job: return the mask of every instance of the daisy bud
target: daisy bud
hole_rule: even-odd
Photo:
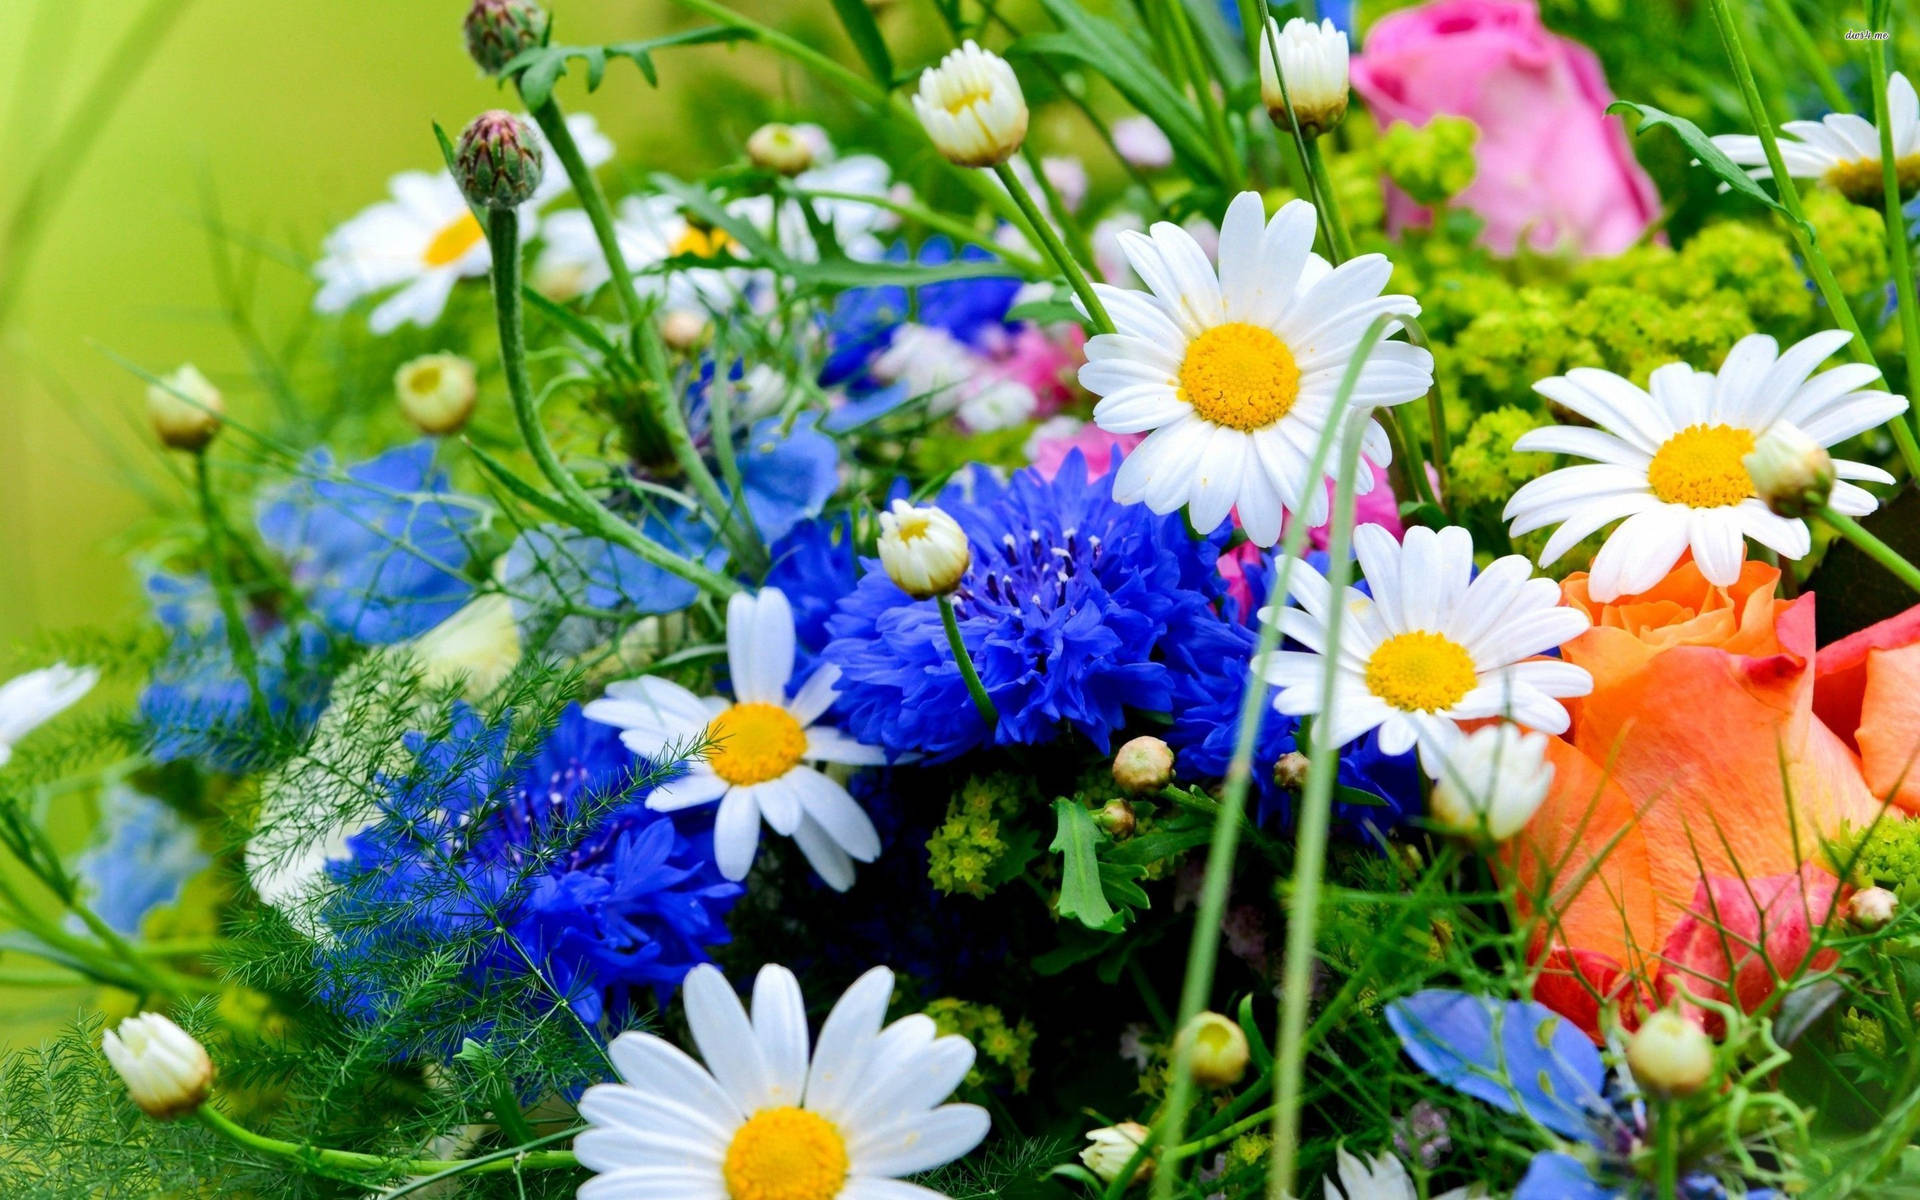
[[[1546,797],[1554,770],[1545,760],[1548,739],[1543,734],[1523,732],[1517,725],[1502,723],[1475,730],[1452,750],[1435,780],[1430,802],[1432,816],[1447,831],[1471,840],[1495,843],[1506,841],[1525,826]]]
[[[1889,925],[1896,915],[1898,904],[1897,896],[1890,890],[1879,887],[1869,887],[1856,892],[1850,900],[1848,911],[1851,921],[1863,930],[1876,931]]]
[[[1125,743],[1115,755],[1112,765],[1113,780],[1122,790],[1134,796],[1155,793],[1171,784],[1173,776],[1174,754],[1166,742],[1154,736],[1140,736]]]
[[[147,388],[148,414],[161,443],[172,449],[194,452],[202,450],[218,432],[224,407],[222,395],[195,366],[187,363]]]
[[[971,564],[971,550],[965,533],[954,519],[937,507],[916,508],[900,498],[893,500],[891,510],[880,514],[879,554],[887,575],[906,593],[918,600],[951,593],[959,584]]]
[[[814,163],[814,146],[791,125],[777,123],[761,125],[749,138],[745,146],[750,160],[757,167],[791,177],[807,171]]]
[[[461,134],[456,150],[456,177],[467,200],[480,208],[505,209],[518,207],[533,196],[543,173],[543,151],[523,120],[503,110],[493,110],[476,117]]]
[[[1006,60],[968,40],[961,48],[946,55],[937,66],[924,71],[912,104],[923,126],[940,153],[954,164],[970,167],[993,167],[1008,160],[1023,145],[1030,114],[1016,75]]]
[[[1277,785],[1287,790],[1297,792],[1304,787],[1309,773],[1310,763],[1306,755],[1297,751],[1293,751],[1281,755],[1274,765],[1272,776]]]
[[[1133,834],[1137,826],[1137,818],[1132,805],[1123,799],[1115,799],[1110,801],[1095,814],[1095,824],[1117,841],[1124,840]]]
[[[709,321],[703,314],[689,310],[671,310],[661,318],[660,331],[662,339],[669,348],[679,353],[687,353],[697,348],[705,339],[709,330]]]
[[[448,352],[416,358],[401,366],[395,376],[396,393],[403,415],[422,432],[432,435],[450,435],[464,427],[474,410],[477,394],[475,366],[463,357]]]
[[[1140,1146],[1145,1145],[1152,1131],[1136,1122],[1124,1122],[1118,1125],[1095,1130],[1085,1135],[1091,1145],[1081,1151],[1078,1158],[1103,1183],[1112,1183],[1126,1167]],[[1143,1160],[1127,1186],[1143,1183],[1152,1175],[1152,1160]]]
[[[1249,1043],[1239,1024],[1220,1014],[1208,1011],[1197,1014],[1182,1030],[1176,1039],[1175,1054],[1176,1062],[1184,1054],[1191,1078],[1201,1086],[1215,1089],[1231,1087],[1239,1083],[1244,1076],[1250,1057]]]
[[[1711,1039],[1701,1027],[1675,1011],[1664,1010],[1647,1017],[1627,1043],[1627,1061],[1635,1081],[1644,1089],[1656,1095],[1675,1096],[1692,1094],[1704,1086],[1712,1076],[1714,1065],[1714,1047]]]
[[[533,0],[475,0],[464,21],[464,33],[469,54],[486,74],[495,76],[515,57],[527,50],[546,43],[550,26],[549,15]]]
[[[214,1068],[204,1046],[166,1017],[156,1013],[143,1013],[122,1021],[117,1030],[104,1033],[102,1051],[126,1085],[133,1102],[148,1115],[160,1120],[176,1119],[196,1111],[209,1097]]]
[[[1827,450],[1789,422],[1777,421],[1756,442],[1753,450],[1742,459],[1758,495],[1774,513],[1782,517],[1799,518],[1826,503],[1832,491],[1836,477],[1833,461]]]
[[[1288,100],[1303,136],[1319,136],[1340,125],[1348,107],[1349,51],[1347,33],[1336,28],[1330,19],[1315,24],[1295,16],[1282,30],[1275,19],[1269,18],[1266,34],[1262,37],[1260,71],[1262,98],[1272,120],[1283,129],[1289,128]],[[1278,49],[1278,68],[1275,61],[1276,45]]]
[[[510,600],[504,593],[488,593],[466,604],[447,619],[416,637],[410,647],[423,669],[423,681],[430,687],[442,687],[462,682],[469,698],[483,697],[503,680],[520,661],[522,647]]]

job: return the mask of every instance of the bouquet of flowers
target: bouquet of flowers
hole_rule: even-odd
[[[638,1200],[1763,1197],[1920,1196],[1920,715],[1920,439],[1906,393],[1920,322],[1907,204],[1920,184],[1920,99],[1893,64],[1920,51],[1920,12],[1888,0],[1824,11],[1790,0],[1635,6],[1592,0],[1434,0],[1408,7],[1238,3],[832,4],[835,32],[800,35],[714,0],[679,0],[699,23],[648,40],[578,45],[536,0],[472,0],[464,40],[503,96],[318,246],[310,344],[217,385],[191,366],[143,374],[152,428],[190,502],[136,550],[152,613],[138,628],[46,636],[0,692],[0,986],[99,985],[66,1033],[0,1063],[0,1175],[12,1196],[527,1197]],[[805,74],[789,115],[842,120],[765,124],[705,179],[634,167],[610,188],[617,148],[562,93],[655,86],[676,56],[722,43]]]

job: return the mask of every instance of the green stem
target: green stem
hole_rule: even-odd
[[[1833,509],[1830,504],[1824,504],[1815,512],[1843,537],[1915,591],[1920,593],[1920,569],[1849,516]]]
[[[1320,182],[1320,197],[1327,213],[1327,222],[1334,249],[1333,261],[1336,266],[1355,257],[1353,243],[1337,198],[1337,187],[1327,167],[1321,148],[1322,137],[1317,136],[1305,137],[1305,152],[1309,170]]]
[[[1904,219],[1887,92],[1888,73],[1885,51],[1881,42],[1866,42],[1870,81],[1874,96],[1874,112],[1879,134],[1884,200],[1884,227],[1899,310],[1902,350],[1906,365],[1908,389],[1912,387],[1916,362],[1920,364],[1920,299],[1916,299],[1916,285]],[[1885,0],[1873,4],[1874,15],[1870,23],[1876,31],[1890,31],[1892,14]],[[1907,419],[1920,429],[1920,413],[1910,404]]]
[[[986,725],[990,739],[997,728],[999,720],[997,711],[978,675],[960,633],[950,596],[944,594],[935,597],[949,644],[973,702]]]
[[[1835,113],[1851,112],[1851,105],[1832,70],[1818,50],[1817,46],[1795,9],[1792,0],[1764,0],[1774,24],[1786,34],[1808,71],[1812,73],[1825,101]],[[1875,29],[1885,29],[1886,25],[1874,24]]]
[[[1431,462],[1438,483],[1433,489],[1436,502],[1444,513],[1447,490],[1447,464],[1450,458],[1450,441],[1447,427],[1443,393],[1437,368],[1433,381],[1426,396],[1430,428]],[[1409,320],[1403,325],[1409,341],[1433,353],[1433,346],[1423,327],[1416,320]]]
[[[1023,143],[1021,154],[1065,235],[1068,248],[1076,262],[1094,262],[1094,257],[1091,242],[1066,205],[1064,198],[1047,175],[1042,157],[1035,152],[1031,140]]]
[[[1441,507],[1439,498],[1426,474],[1423,461],[1413,451],[1411,443],[1392,410],[1383,408],[1377,416],[1387,434],[1396,461],[1402,464],[1401,473],[1406,482],[1408,493],[1419,503]]]
[[[228,568],[224,542],[225,524],[211,487],[211,471],[204,447],[193,454],[197,498],[206,533],[211,580],[224,621],[230,652],[248,687],[252,712],[256,719],[266,720],[271,713],[260,681],[256,653],[240,611]]]
[[[587,492],[558,459],[539,422],[525,366],[524,323],[520,287],[518,216],[512,208],[488,210],[488,230],[493,259],[492,282],[504,370],[517,424],[537,467],[569,506],[575,523],[582,531],[626,547],[643,560],[690,582],[716,596],[726,597],[741,589],[735,581],[666,549],[617,516]]]
[[[1223,104],[1215,98],[1212,88],[1213,81],[1208,71],[1186,11],[1185,0],[1164,0],[1177,48],[1176,53],[1186,61],[1196,104],[1202,111],[1219,157],[1226,191],[1239,191],[1241,158],[1234,150]]]
[[[196,1111],[203,1124],[242,1146],[266,1156],[281,1159],[304,1170],[326,1175],[327,1169],[374,1173],[381,1177],[436,1174],[456,1170],[473,1173],[579,1168],[578,1158],[569,1150],[520,1150],[473,1160],[447,1160],[391,1158],[358,1152],[301,1144],[260,1134],[239,1125],[208,1102]],[[572,1135],[570,1131],[538,1140],[542,1143],[560,1140]]]
[[[1114,326],[1082,268],[1067,250],[1023,183],[1007,165],[1003,163],[993,169],[1039,238],[1043,250],[1065,275],[1097,333],[1113,333]]]
[[[1678,1147],[1679,1119],[1670,1100],[1656,1101],[1654,1110],[1655,1194],[1657,1200],[1676,1200],[1678,1185]]]
[[[961,221],[912,201],[903,201],[891,197],[839,191],[809,189],[795,193],[805,198],[816,198],[861,203],[898,215],[961,242],[987,250],[1029,278],[1043,277],[1051,273],[1049,266],[1040,260],[1010,250]]]

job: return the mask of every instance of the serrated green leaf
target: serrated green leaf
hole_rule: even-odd
[[[582,59],[585,63],[588,91],[597,90],[604,78],[610,58],[624,58],[634,63],[650,86],[658,86],[658,75],[651,57],[654,51],[667,48],[738,40],[747,36],[749,31],[728,25],[690,30],[646,40],[585,46],[551,45],[532,47],[513,58],[501,69],[503,78],[516,78],[521,96],[530,109],[537,109],[549,101],[555,84],[567,72],[569,59]]]
[[[1090,929],[1103,932],[1117,932],[1123,927],[1124,917],[1109,904],[1104,890],[1097,846],[1100,834],[1089,811],[1076,799],[1062,798],[1055,801],[1057,832],[1049,849],[1063,855],[1062,886],[1058,910],[1060,916],[1074,918]]]
[[[1640,118],[1635,131],[1637,135],[1662,124],[1673,130],[1687,148],[1698,158],[1699,162],[1733,191],[1756,201],[1792,220],[1786,208],[1713,143],[1711,138],[1690,121],[1652,106],[1625,100],[1617,100],[1607,108],[1607,113],[1634,113]]]
[[[832,0],[835,11],[867,68],[883,88],[891,88],[894,70],[891,56],[867,0]]]

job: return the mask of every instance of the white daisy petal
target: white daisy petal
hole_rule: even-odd
[[[715,860],[723,876],[736,882],[745,879],[757,851],[761,814],[751,788],[733,787],[723,796],[715,820],[714,840]]]
[[[689,1030],[709,1073],[743,1114],[751,1114],[768,1105],[774,1078],[747,1013],[725,976],[711,964],[701,964],[689,972],[682,986]]]
[[[844,892],[851,888],[855,880],[855,870],[852,859],[818,823],[809,816],[804,816],[794,835],[794,841],[813,870],[834,890]]]
[[[949,1104],[928,1112],[916,1113],[858,1135],[849,1146],[852,1169],[856,1174],[898,1176],[915,1174],[967,1154],[983,1140],[992,1125],[987,1110],[971,1104]]]
[[[798,793],[804,813],[843,850],[857,861],[870,862],[877,858],[881,849],[878,835],[870,818],[844,786],[825,774],[808,768],[791,772],[789,777]]]
[[[797,978],[784,967],[770,964],[763,966],[756,979],[753,993],[751,1021],[769,1073],[768,1106],[798,1105],[802,1100],[809,1068],[809,1035],[804,1001]]]

